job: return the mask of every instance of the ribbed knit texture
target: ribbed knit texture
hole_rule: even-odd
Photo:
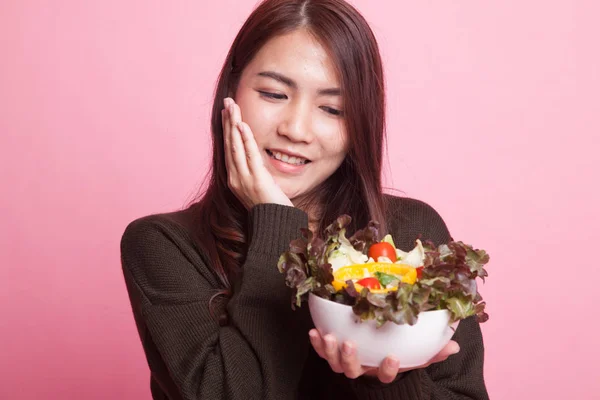
[[[278,256],[289,247],[290,242],[289,238],[294,238],[299,237],[301,228],[308,228],[308,218],[307,214],[296,208],[290,207],[285,207],[274,204],[260,204],[252,208],[249,214],[250,228],[250,245],[248,254],[253,255],[256,253],[272,255]]]
[[[488,399],[483,379],[483,345],[479,324],[471,318],[460,323],[454,338],[461,345],[461,351],[447,360],[424,369],[410,371],[388,385],[363,377],[353,380],[332,372],[326,361],[320,359],[310,347],[307,334],[312,325],[307,306],[291,311],[291,294],[276,266],[279,256],[308,224],[307,214],[295,208],[272,204],[264,204],[253,208],[249,215],[250,228],[249,247],[241,278],[236,284],[232,298],[226,304],[216,302],[213,311],[227,313],[228,323],[224,324],[209,310],[209,301],[220,288],[216,277],[204,261],[205,255],[199,253],[191,238],[191,210],[150,216],[133,221],[127,228],[121,242],[122,266],[135,320],[151,373],[151,388],[154,399],[259,399],[263,400],[308,399],[346,400],[431,399]],[[389,208],[388,224],[398,247],[409,250],[417,236],[440,243],[449,241],[449,235],[444,222],[432,208],[419,201],[388,196]]]

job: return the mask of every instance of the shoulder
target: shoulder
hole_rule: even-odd
[[[437,213],[437,211],[430,205],[424,201],[418,199],[407,197],[398,196],[390,194],[384,194],[385,201],[388,206],[388,211],[397,212],[401,210],[405,211],[409,209],[418,210],[422,212],[431,213]]]
[[[153,302],[181,302],[196,298],[206,287],[219,287],[218,281],[208,263],[206,255],[200,251],[197,244],[192,235],[191,228],[193,221],[188,209],[176,212],[150,215],[133,220],[128,224],[123,233],[120,244],[122,267],[126,278],[140,287],[146,296]]]
[[[424,201],[412,198],[396,196],[389,194],[384,194],[388,217],[394,219],[399,219],[405,222],[415,221],[417,219],[423,219],[430,220],[445,224],[441,216],[436,209]]]
[[[423,240],[431,240],[437,245],[448,242],[451,239],[449,231],[445,222],[437,210],[427,203],[421,200],[406,197],[402,197],[386,194],[385,196],[388,221],[388,229],[393,236],[398,236],[404,240],[400,242],[411,249],[414,245],[414,241],[419,237]]]
[[[178,243],[191,241],[190,231],[186,227],[181,221],[185,220],[185,216],[186,210],[175,212],[149,215],[138,218],[128,223],[121,237],[121,251],[133,250],[139,247],[148,247],[156,244],[156,241],[172,241]]]
[[[137,246],[150,243],[154,240],[170,240],[177,243],[184,244],[190,244],[194,243],[193,236],[194,225],[198,223],[195,211],[199,203],[195,203],[187,208],[181,210],[169,212],[152,214],[137,218],[129,222],[125,228],[121,238],[121,249],[127,249],[133,246]]]

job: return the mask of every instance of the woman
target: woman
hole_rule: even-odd
[[[443,221],[433,209],[419,201],[383,195],[380,180],[384,129],[384,79],[376,39],[360,14],[343,0],[265,0],[249,17],[234,41],[219,77],[212,111],[213,163],[208,187],[201,199],[183,211],[145,217],[132,222],[124,233],[121,246],[123,270],[137,326],[151,372],[151,388],[154,399],[427,399],[487,399],[483,376],[483,345],[479,327],[473,318],[461,322],[452,342],[427,365],[412,370],[398,370],[399,360],[390,357],[376,370],[359,366],[353,342],[338,347],[335,336],[320,337],[312,325],[307,307],[291,311],[289,291],[276,267],[278,257],[305,226],[318,234],[342,212],[353,216],[353,229],[366,225],[371,218],[380,222],[384,231],[391,232],[403,248],[410,248],[419,234],[440,244],[451,239]]]

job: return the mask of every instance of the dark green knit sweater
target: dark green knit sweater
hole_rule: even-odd
[[[242,400],[335,399],[387,400],[396,399],[488,399],[483,377],[483,344],[479,325],[472,317],[461,322],[453,339],[459,343],[461,351],[444,362],[406,373],[391,384],[383,384],[371,378],[348,379],[331,371],[326,361],[317,356],[310,346],[308,332],[312,325],[307,305],[294,312],[290,306],[290,292],[276,266],[279,255],[287,249],[291,240],[298,237],[300,228],[308,226],[307,214],[296,208],[272,204],[261,204],[249,211],[250,243],[242,275],[232,297],[220,310],[227,313],[227,320],[215,318],[208,306],[211,298],[220,288],[218,281],[192,239],[192,209],[141,218],[128,225],[121,242],[122,267],[137,327],[151,373],[151,390],[154,399],[238,399]],[[437,244],[449,241],[450,237],[445,224],[436,211],[421,201],[388,196],[388,227],[398,247],[409,251],[419,234]]]

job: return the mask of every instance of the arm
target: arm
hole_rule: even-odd
[[[173,230],[166,229],[163,222],[144,218],[129,225],[123,236],[121,248],[123,270],[140,334],[153,376],[170,398],[195,399],[286,399],[294,396],[308,349],[307,326],[297,312],[292,315],[288,290],[276,266],[278,256],[298,234],[299,229],[307,226],[307,215],[295,208],[271,204],[264,204],[254,207],[250,213],[252,237],[240,282],[227,306],[229,323],[221,327],[211,315],[208,307],[210,298],[218,289],[209,269],[194,252],[184,249]],[[150,348],[156,349],[157,357],[150,357]]]

